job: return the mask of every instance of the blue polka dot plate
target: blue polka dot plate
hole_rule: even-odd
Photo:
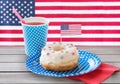
[[[89,72],[93,71],[99,67],[101,63],[101,61],[99,57],[92,53],[86,51],[80,50],[78,50],[80,57],[78,62],[78,66],[71,70],[67,71],[63,71],[59,72],[50,70],[46,70],[40,65],[39,60],[39,55],[37,55],[30,57],[26,60],[26,66],[31,72],[41,75],[49,76],[58,77],[64,77],[73,76],[85,74]]]

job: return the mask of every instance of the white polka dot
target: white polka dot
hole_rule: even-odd
[[[3,11],[0,11],[0,13],[3,13]]]
[[[30,4],[27,4],[27,6],[30,6]]]
[[[10,12],[9,16],[13,15],[11,14]]]
[[[27,11],[30,11],[30,9],[27,9]]]
[[[0,17],[1,18],[3,18],[3,16]]]
[[[16,6],[18,6],[17,2],[15,5]]]
[[[9,6],[6,6],[6,8],[9,8]]]
[[[30,6],[31,9],[34,7]]]
[[[30,11],[31,14],[34,12]]]
[[[18,8],[21,8],[19,5]]]
[[[23,11],[25,9],[22,8],[21,10]]]

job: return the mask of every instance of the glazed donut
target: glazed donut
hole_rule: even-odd
[[[47,44],[42,50],[40,58],[40,63],[42,67],[48,70],[61,71],[70,70],[77,66],[79,57],[78,51],[76,47],[72,44],[68,44],[59,42],[58,42],[51,44]]]

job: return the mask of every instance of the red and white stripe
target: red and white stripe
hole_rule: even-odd
[[[120,0],[34,0],[36,1],[35,6],[35,16],[39,17],[40,16],[48,18],[50,20],[50,24],[48,32],[48,43],[50,43],[56,41],[56,42],[60,41],[60,25],[63,24],[81,24],[82,26],[82,33],[81,35],[73,36],[63,36],[63,37],[62,41],[71,43],[83,46],[89,45],[90,46],[120,46]],[[21,26],[0,26],[0,45],[24,45],[23,39],[22,28]]]

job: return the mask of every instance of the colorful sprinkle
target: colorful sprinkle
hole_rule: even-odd
[[[47,55],[50,55],[50,53],[47,53]]]
[[[74,51],[72,54],[73,55],[75,55]]]
[[[63,55],[62,57],[61,55],[60,59],[64,59]]]

